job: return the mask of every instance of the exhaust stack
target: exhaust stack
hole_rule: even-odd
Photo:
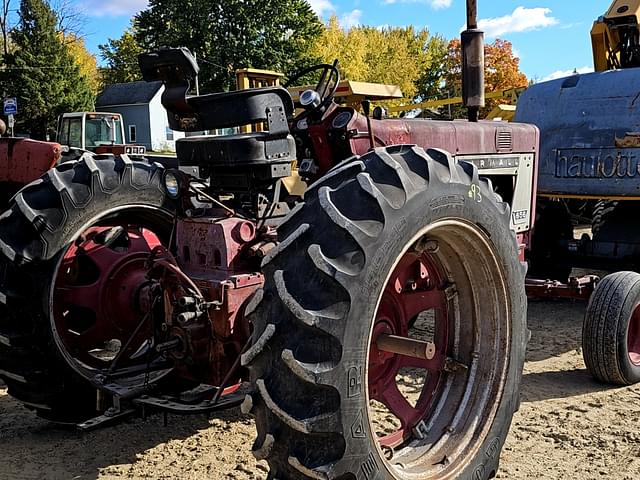
[[[462,63],[462,88],[463,104],[468,110],[468,119],[472,122],[477,122],[479,117],[479,109],[485,106],[484,61],[484,33],[477,28],[477,0],[467,0],[467,29],[461,35]]]

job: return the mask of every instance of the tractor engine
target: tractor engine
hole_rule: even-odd
[[[276,244],[275,226],[290,210],[281,179],[291,175],[291,165],[295,157],[295,144],[286,120],[293,111],[293,104],[287,91],[279,87],[207,95],[187,98],[189,81],[197,72],[197,65],[191,61],[191,56],[180,50],[168,50],[142,56],[139,61],[146,80],[162,80],[166,87],[162,98],[172,129],[200,133],[217,129],[234,129],[232,134],[217,136],[198,134],[177,141],[177,154],[180,170],[166,170],[163,182],[167,195],[176,201],[177,207],[171,242],[168,249],[156,248],[150,268],[154,292],[161,292],[163,309],[153,311],[160,341],[155,347],[172,361],[181,376],[202,383],[224,387],[238,382],[240,357],[250,338],[250,328],[242,315],[250,297],[263,283],[260,265],[262,259]]]

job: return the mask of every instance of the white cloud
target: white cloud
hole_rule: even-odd
[[[335,11],[334,5],[328,0],[307,0],[311,7],[318,16],[321,17],[326,13]]]
[[[484,31],[487,38],[495,38],[510,33],[522,32],[540,29],[558,24],[559,22],[556,18],[549,15],[553,12],[547,8],[529,8],[518,6],[511,14],[500,17],[481,19],[478,23],[478,28]]]
[[[451,7],[453,0],[384,0],[384,4],[409,3],[424,3],[429,5],[436,10],[443,9]]]
[[[360,20],[362,16],[362,11],[358,9],[354,9],[353,11],[346,13],[340,17],[340,25],[347,29],[360,25]]]
[[[585,73],[589,73],[594,71],[593,67],[585,66],[576,69],[570,70],[558,70],[553,72],[540,80],[542,82],[570,76],[576,73],[582,74]]]
[[[101,0],[89,0],[81,3],[82,10],[86,15],[98,17],[105,16],[130,16],[137,13],[142,10],[147,8],[148,4],[148,0],[111,0],[107,1]]]

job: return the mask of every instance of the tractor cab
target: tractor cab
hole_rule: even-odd
[[[135,145],[125,145],[124,138],[124,129],[122,116],[118,113],[94,112],[73,112],[65,113],[59,117],[56,135],[57,142],[63,146],[63,154],[67,157],[73,157],[85,151],[89,151],[100,154],[111,153],[115,154],[144,155],[146,147]]]

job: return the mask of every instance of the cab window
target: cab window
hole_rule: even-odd
[[[81,118],[68,118],[69,123],[68,134],[68,141],[67,146],[77,148],[82,148],[82,122]]]
[[[61,145],[69,145],[69,119],[63,119],[60,126],[60,132],[59,136],[57,140]]]

